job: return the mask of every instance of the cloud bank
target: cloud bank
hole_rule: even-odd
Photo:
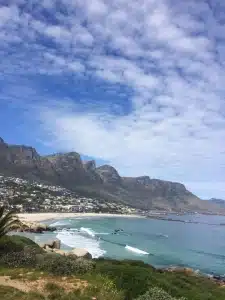
[[[143,175],[184,182],[202,197],[225,196],[225,84],[225,30],[224,25],[225,5],[222,1],[194,1],[138,0],[134,1],[116,0],[111,1],[97,0],[75,0],[43,0],[28,2],[24,0],[1,1],[0,12],[0,85],[2,89],[1,102],[27,106],[28,114],[32,113],[32,121],[38,125],[38,133],[43,142],[50,144],[54,149],[64,151],[74,150],[86,155],[101,159],[118,168],[122,175]]]

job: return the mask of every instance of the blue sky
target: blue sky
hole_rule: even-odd
[[[85,157],[95,158],[99,163],[108,163],[117,168],[121,175],[130,176],[149,175],[150,177],[182,182],[192,191],[203,198],[216,197],[225,198],[225,101],[225,3],[221,0],[208,1],[140,0],[133,1],[123,0],[37,0],[28,1],[22,0],[0,0],[0,134],[7,142],[32,145],[42,154],[63,151],[77,151]]]

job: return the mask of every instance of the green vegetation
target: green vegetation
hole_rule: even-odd
[[[160,271],[142,262],[125,260],[121,261],[103,259],[93,260],[77,259],[73,257],[65,257],[58,254],[48,253],[43,252],[35,243],[28,239],[23,237],[13,236],[9,237],[5,236],[0,239],[0,300],[29,300],[33,299],[58,300],[86,300],[90,299],[105,300],[196,300],[225,300],[225,289],[221,287],[209,279],[197,275],[193,273],[187,274],[183,272],[166,272]],[[34,289],[18,291],[14,288],[1,286],[1,280],[4,276],[8,276],[17,281],[22,279],[21,284],[28,282],[28,287],[32,287],[32,281],[36,284]],[[42,283],[42,288],[39,289],[37,285]],[[3,248],[3,240],[7,244]],[[11,246],[13,251],[9,251]]]
[[[58,255],[50,254],[46,254],[38,257],[38,262],[37,267],[41,270],[46,271],[52,274],[61,276],[79,274],[84,274],[92,271],[94,267],[94,263],[91,261],[83,259],[74,259],[73,257],[69,257]]]
[[[20,222],[18,218],[14,213],[13,211],[7,212],[5,211],[5,207],[3,206],[1,207],[0,208],[0,238],[6,235],[13,227],[21,225],[20,224]]]
[[[137,300],[153,300],[151,299],[158,300],[185,300],[185,298],[183,297],[178,299],[173,297],[163,290],[159,288],[155,287],[156,288],[152,288],[147,292],[136,299]]]
[[[16,235],[11,235],[13,236],[4,236],[0,238],[0,255],[6,254],[10,252],[20,252],[27,248],[35,249],[37,253],[42,253],[44,252],[42,248],[39,247],[36,243],[29,239],[25,237]]]

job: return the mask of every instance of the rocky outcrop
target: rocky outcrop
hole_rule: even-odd
[[[14,229],[18,232],[26,232],[37,233],[41,233],[49,231],[52,232],[56,230],[56,228],[48,226],[47,225],[35,222],[23,221],[21,221],[21,224],[16,228]]]
[[[0,174],[24,178],[30,180],[41,181],[47,183],[61,186],[74,191],[81,195],[102,199],[108,201],[119,202],[136,208],[145,209],[160,209],[178,211],[191,211],[212,212],[216,213],[222,210],[225,212],[225,207],[223,208],[218,205],[206,201],[202,201],[185,188],[183,184],[155,179],[146,176],[134,177],[121,177],[116,169],[109,165],[104,165],[96,168],[95,161],[82,162],[80,155],[76,152],[62,153],[46,156],[40,156],[34,148],[25,146],[11,145],[6,144],[2,138],[0,138]]]
[[[59,250],[61,246],[61,241],[57,239],[52,240],[46,242],[46,243],[38,245],[42,248],[48,251],[48,250],[52,249],[56,249]]]
[[[74,249],[67,254],[70,255],[74,255],[78,258],[92,259],[92,255],[86,250],[81,248],[76,248]]]
[[[122,179],[119,175],[116,169],[111,166],[107,165],[104,165],[96,169],[97,173],[99,174],[102,179],[104,183],[115,184],[121,184],[122,180]]]
[[[39,246],[45,250],[47,253],[52,252],[56,254],[60,254],[60,255],[73,257],[74,259],[81,258],[88,259],[92,259],[92,255],[86,250],[81,248],[75,248],[72,250],[71,251],[67,250],[60,250],[61,244],[60,240],[56,239],[57,240],[52,240],[40,245]]]

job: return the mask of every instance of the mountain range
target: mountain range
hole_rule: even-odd
[[[225,200],[222,199],[212,198],[208,201],[210,202],[217,205],[218,206],[222,207],[220,208],[225,208]]]
[[[131,177],[122,177],[115,168],[109,165],[104,165],[97,168],[94,160],[83,162],[80,155],[75,152],[61,153],[45,156],[39,155],[36,150],[32,147],[21,145],[9,145],[0,137],[0,173],[6,176],[13,176],[27,179],[31,181],[39,181],[51,184],[63,186],[80,194],[92,197],[98,197],[107,201],[115,201],[129,205],[133,207],[148,210],[153,209],[178,211],[191,211],[212,212],[216,213],[221,212],[225,212],[225,209],[211,201],[206,201],[202,200],[186,189],[184,185],[179,183],[150,178],[149,176]]]

